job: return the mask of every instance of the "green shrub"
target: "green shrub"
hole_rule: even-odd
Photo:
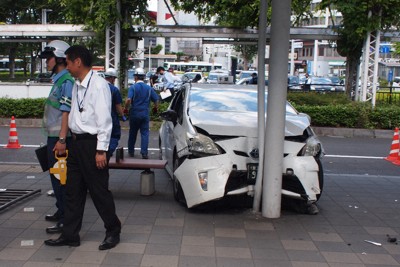
[[[8,118],[14,116],[17,118],[42,118],[43,116],[44,105],[46,98],[30,99],[18,99],[4,98],[0,98],[0,117]]]
[[[288,99],[298,111],[308,114],[311,118],[311,126],[330,127],[365,128],[376,129],[393,129],[400,126],[400,106],[396,105],[378,105],[374,108],[371,107],[371,103],[353,102],[347,100],[344,94],[325,94],[303,93],[289,93]],[[14,116],[17,118],[42,118],[44,106],[45,98],[35,99],[20,99],[0,98],[0,117],[7,118]],[[155,115],[151,109],[150,119],[154,122],[160,122],[159,114],[168,108],[169,102],[161,102],[158,111]]]

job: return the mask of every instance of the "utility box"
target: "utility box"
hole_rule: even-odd
[[[155,190],[155,179],[154,172],[150,170],[146,170],[142,172],[141,173],[140,183],[141,191],[141,195],[145,195],[146,196],[154,194]]]

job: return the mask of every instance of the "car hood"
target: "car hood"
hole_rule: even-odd
[[[238,136],[258,137],[258,132],[257,113],[252,112],[244,113],[237,113],[218,111],[211,111],[192,109],[190,112],[190,118],[193,125],[202,129],[213,135]],[[285,132],[285,136],[293,136],[302,135],[305,129],[310,126],[310,124],[307,114],[286,114]]]

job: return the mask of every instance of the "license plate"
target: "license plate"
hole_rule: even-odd
[[[253,182],[254,183],[256,179],[257,175],[258,168],[258,164],[254,163],[250,163],[248,164],[247,165],[247,178],[249,182]]]

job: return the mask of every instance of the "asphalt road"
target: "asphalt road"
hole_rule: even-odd
[[[321,136],[320,139],[324,147],[326,155],[322,160],[325,174],[343,176],[343,175],[378,176],[398,176],[400,166],[391,163],[383,159],[385,157],[389,155],[392,139],[388,138],[379,138],[357,137],[346,138],[338,136]],[[20,127],[17,129],[18,139],[23,148],[19,149],[6,149],[2,147],[8,143],[9,127],[0,127],[0,164],[12,163],[15,164],[37,164],[37,160],[34,151],[39,145],[45,143],[46,139],[42,132],[41,128],[34,128]],[[158,132],[151,132],[149,151],[151,158],[158,158]],[[120,146],[127,147],[128,130],[123,130]],[[140,137],[137,141],[140,142]]]

